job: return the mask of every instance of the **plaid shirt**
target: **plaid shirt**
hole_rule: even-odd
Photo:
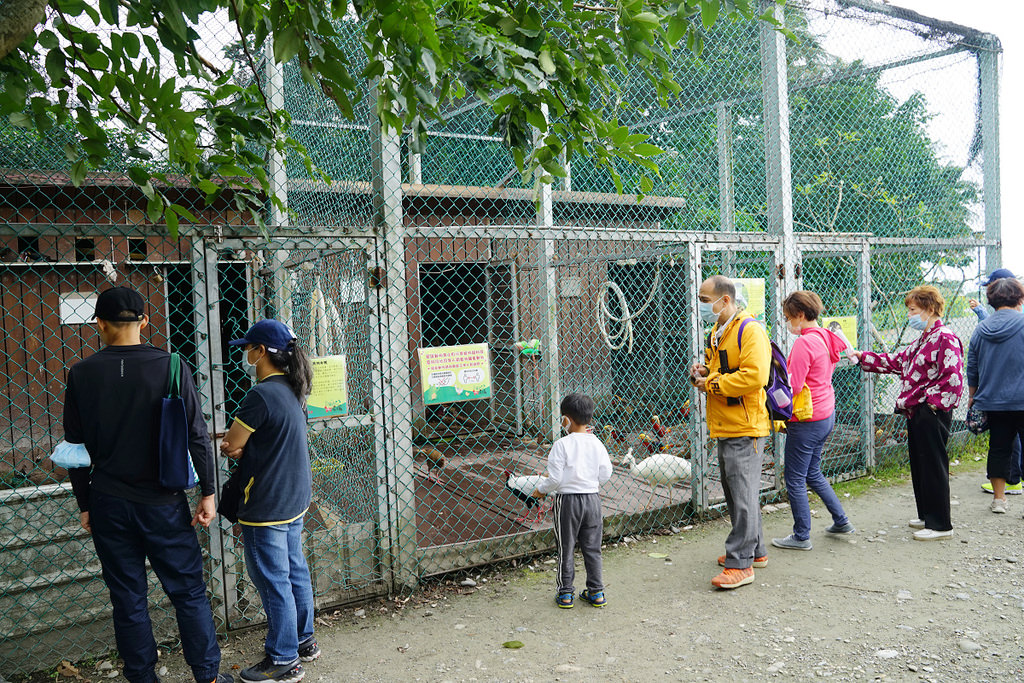
[[[923,333],[915,343],[894,354],[863,352],[861,359],[861,367],[865,372],[900,374],[902,381],[894,412],[910,416],[917,406],[928,405],[936,410],[949,411],[958,405],[963,391],[964,379],[963,347],[958,337],[937,319],[931,329]]]

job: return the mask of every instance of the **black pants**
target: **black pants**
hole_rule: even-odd
[[[918,518],[924,521],[925,528],[941,531],[952,530],[950,507],[949,469],[947,445],[951,427],[952,411],[934,411],[926,406],[918,406],[907,420],[909,456],[913,487],[916,501]]]
[[[102,566],[102,574],[110,592],[117,649],[124,661],[124,676],[132,683],[149,683],[158,680],[154,671],[158,658],[149,613],[146,563],[147,558],[175,609],[185,659],[191,668],[196,681],[206,683],[217,678],[221,657],[203,575],[203,560],[196,533],[191,524],[192,515],[186,501],[168,505],[149,505],[99,493],[93,489],[90,500],[90,519],[93,541]]]
[[[989,478],[1005,479],[1012,483],[1018,483],[1013,481],[1014,467],[1011,461],[1014,456],[1020,457],[1019,452],[1015,452],[1014,446],[1024,434],[1024,411],[986,411],[990,430],[990,443],[987,467],[987,474]]]

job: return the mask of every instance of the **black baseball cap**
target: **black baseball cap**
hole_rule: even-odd
[[[137,322],[144,319],[145,302],[139,293],[132,289],[120,286],[108,289],[100,293],[96,302],[94,317],[102,320],[116,322]]]
[[[289,326],[279,321],[272,319],[264,319],[253,324],[241,339],[232,340],[228,343],[235,346],[248,344],[265,346],[271,352],[277,352],[287,349],[289,344],[297,338]]]

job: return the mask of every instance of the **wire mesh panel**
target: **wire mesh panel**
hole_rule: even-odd
[[[717,246],[701,249],[701,281],[715,275],[723,275],[732,279],[736,290],[736,302],[739,309],[753,316],[755,324],[764,325],[770,339],[779,339],[778,322],[778,263],[781,257],[779,247],[770,251],[754,248],[742,250]],[[782,468],[780,442],[777,434],[770,432],[766,441],[760,486],[763,500],[776,499],[782,489],[780,473]],[[705,482],[708,506],[722,506],[725,500],[719,463],[717,439],[710,439],[705,454]],[[702,350],[706,347],[712,326],[702,324],[701,340]]]
[[[410,345],[417,371],[413,374],[415,477],[420,572],[428,574],[552,546],[549,502],[535,503],[519,478],[545,473],[547,453],[558,436],[558,403],[567,393],[587,393],[597,402],[593,430],[606,445],[616,466],[612,480],[601,489],[608,533],[628,533],[688,517],[697,511],[690,502],[690,461],[693,450],[692,388],[688,380],[693,292],[686,241],[634,240],[625,232],[555,229],[550,240],[533,231],[494,228],[486,230],[460,230],[461,237],[435,237],[432,230],[417,231],[407,242]],[[659,453],[676,465],[670,487],[651,478],[649,456]],[[490,381],[473,382],[478,372]]]
[[[979,297],[977,282],[983,277],[977,261],[972,260],[972,249],[966,248],[929,249],[923,245],[916,247],[887,247],[873,250],[871,262],[872,295],[872,350],[895,354],[916,342],[921,334],[910,328],[904,299],[910,290],[921,284],[935,285],[946,302],[941,321],[961,339],[965,354],[978,319],[969,306],[969,299]],[[895,402],[899,393],[900,379],[895,375],[873,375],[876,421],[875,442],[879,467],[906,461],[906,425],[903,416],[893,414]],[[964,432],[967,392],[965,387],[960,405],[953,415],[953,432]]]
[[[832,385],[835,392],[835,426],[824,447],[821,462],[821,470],[828,478],[846,478],[862,474],[868,467],[868,441],[874,438],[875,426],[867,424],[864,385],[866,380],[858,367],[845,357],[840,357],[832,376]],[[835,332],[848,341],[850,348],[858,348],[860,336],[862,297],[866,294],[861,287],[860,252],[836,252],[824,254],[805,251],[802,255],[803,288],[819,295],[825,307],[818,321],[820,326]]]
[[[267,241],[257,237],[210,244],[217,259],[217,284],[211,295],[220,301],[219,351],[223,358],[218,380],[223,382],[223,421],[226,426],[254,380],[247,371],[242,353],[226,344],[230,339],[242,337],[252,322],[268,316],[289,324],[309,356],[315,372],[331,373],[336,379],[330,398],[321,401],[317,390],[310,399],[308,436],[313,477],[313,502],[305,518],[305,544],[317,605],[334,604],[380,592],[382,579],[377,484],[379,464],[375,455],[370,363],[371,321],[368,292],[368,243],[317,238]],[[245,570],[240,528],[221,525],[226,614],[229,626],[233,628],[264,620],[262,606]]]
[[[96,294],[114,284],[130,286],[140,292],[146,301],[149,323],[142,331],[142,343],[179,351],[192,369],[197,367],[196,330],[201,314],[193,305],[192,293],[197,281],[189,264],[191,241],[172,242],[158,234],[85,227],[76,237],[43,223],[20,226],[16,232],[5,226],[0,231],[6,255],[0,264],[3,291],[0,315],[4,332],[0,421],[0,626],[5,634],[0,651],[6,670],[29,669],[52,659],[54,651],[72,659],[109,648],[111,606],[89,535],[79,525],[78,507],[63,470],[47,458],[63,437],[63,404],[68,367],[99,350],[101,340],[93,322]],[[153,578],[150,591],[154,629],[162,640],[174,634],[175,624],[166,599]]]

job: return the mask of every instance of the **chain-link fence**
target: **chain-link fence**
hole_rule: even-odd
[[[99,348],[91,319],[95,294],[112,283],[136,286],[151,307],[145,342],[182,353],[196,377],[212,439],[223,433],[252,380],[225,342],[265,315],[287,320],[331,384],[329,393],[311,402],[309,434],[315,490],[304,537],[318,607],[414,587],[423,577],[553,548],[550,514],[516,488],[516,478],[540,472],[559,429],[558,402],[569,391],[587,392],[598,403],[594,426],[617,466],[602,495],[608,537],[685,523],[724,506],[718,463],[704,423],[702,398],[688,382],[688,366],[702,354],[706,331],[695,313],[701,279],[720,273],[736,279],[745,307],[787,348],[779,306],[786,293],[805,287],[821,294],[828,317],[859,347],[891,351],[911,341],[902,296],[917,283],[936,282],[948,300],[946,322],[967,342],[976,320],[965,305],[981,272],[999,263],[998,175],[990,172],[997,135],[998,42],[992,37],[857,0],[790,2],[784,19],[801,40],[791,43],[756,23],[726,23],[709,30],[701,59],[680,53],[676,65],[683,90],[667,107],[624,74],[622,120],[662,146],[661,177],[645,197],[616,194],[606,171],[585,158],[565,159],[568,176],[538,190],[525,186],[501,140],[492,133],[489,106],[469,96],[431,127],[423,154],[411,154],[407,136],[385,132],[372,120],[374,91],[369,83],[352,122],[302,81],[296,64],[240,63],[235,77],[277,82],[295,134],[330,180],[309,173],[297,159],[285,158],[274,185],[291,211],[268,213],[269,237],[234,202],[228,187],[213,204],[172,174],[168,194],[198,216],[176,242],[146,219],[144,195],[114,168],[90,174],[75,188],[64,166],[60,130],[39,137],[0,122],[0,248],[5,386],[0,393],[0,672],[21,672],[113,648],[106,590],[88,536],[80,530],[66,474],[45,459],[60,438],[66,368]],[[905,458],[905,428],[892,412],[896,382],[842,364],[835,372],[837,419],[822,462],[828,476],[845,479]],[[202,538],[216,619],[224,630],[257,623],[265,617],[245,570],[239,530],[220,520]],[[781,496],[781,439],[774,436],[765,458],[761,490],[766,501]],[[215,17],[203,26],[211,50],[244,62],[226,24]],[[153,587],[154,622],[162,640],[174,641],[174,621],[158,586]],[[354,23],[347,34],[355,66],[365,63]],[[650,473],[657,464],[669,485]]]

